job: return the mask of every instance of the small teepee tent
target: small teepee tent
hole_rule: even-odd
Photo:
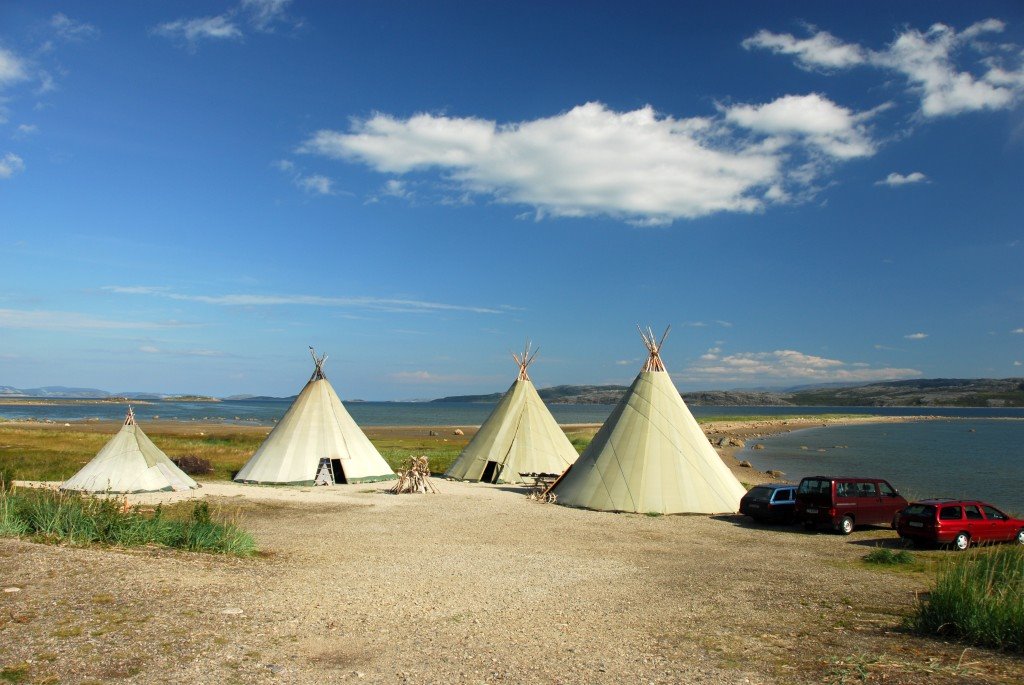
[[[541,399],[527,372],[539,349],[531,355],[529,343],[522,355],[512,355],[520,370],[517,378],[476,434],[445,474],[447,478],[494,483],[523,483],[522,473],[561,473],[577,459],[578,454]]]
[[[98,452],[96,456],[72,477],[60,485],[61,489],[101,493],[106,492],[119,494],[164,491],[183,491],[200,487],[195,481],[177,467],[148,437],[136,423],[133,410],[129,406],[124,424],[119,432]]]
[[[550,488],[558,504],[607,511],[672,514],[681,513],[723,513],[736,511],[745,490],[714,450],[679,394],[659,355],[668,331],[658,341],[649,329],[640,333],[650,354],[636,379],[577,462]]]
[[[318,358],[310,347],[315,365],[314,372],[285,415],[235,477],[236,482],[256,484],[302,485],[370,482],[397,478],[395,474],[349,414],[323,372],[326,355]]]

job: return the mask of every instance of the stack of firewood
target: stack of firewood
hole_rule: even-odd
[[[407,467],[398,473],[398,481],[389,491],[395,494],[412,493],[437,493],[437,490],[430,481],[430,471],[427,455],[412,456],[407,463]]]

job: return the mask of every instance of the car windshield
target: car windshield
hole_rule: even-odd
[[[919,504],[911,504],[903,511],[908,515],[916,516],[921,515],[928,517],[934,517],[935,507],[931,505]]]
[[[754,499],[769,499],[773,491],[771,488],[765,487],[754,487],[748,492],[748,496]]]
[[[800,484],[798,490],[798,494],[826,494],[830,492],[831,488],[831,481],[823,479],[804,479]]]

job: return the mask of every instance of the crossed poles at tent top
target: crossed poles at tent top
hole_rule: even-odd
[[[643,372],[658,371],[667,371],[660,357],[660,350],[664,343],[669,333],[671,326],[667,326],[659,342],[655,337],[652,329],[649,326],[645,332],[638,324],[637,328],[649,352],[649,356],[642,369]]]
[[[513,358],[519,367],[519,374],[517,380],[526,381],[530,380],[527,370],[528,366],[532,363],[539,351],[539,347],[530,354],[532,342],[527,341],[521,356],[511,352]]]
[[[328,357],[326,354],[318,358],[313,347],[309,346],[310,352],[315,364],[315,368],[310,380],[310,381],[325,380],[326,377],[322,369],[324,363]]]

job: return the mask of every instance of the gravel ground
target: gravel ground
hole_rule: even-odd
[[[0,539],[0,587],[19,590],[0,594],[0,677],[20,682],[237,683],[411,682],[416,683],[1020,683],[1024,676],[1022,659],[907,635],[898,626],[928,578],[920,573],[899,573],[867,567],[859,559],[875,545],[895,543],[892,531],[861,529],[848,538],[789,527],[752,525],[737,517],[654,517],[582,511],[528,500],[519,488],[436,481],[441,494],[393,496],[380,484],[341,486],[330,491],[218,485],[228,492],[204,492],[220,509],[236,511],[263,551],[256,558],[242,559],[148,548],[133,550],[52,546]]]

